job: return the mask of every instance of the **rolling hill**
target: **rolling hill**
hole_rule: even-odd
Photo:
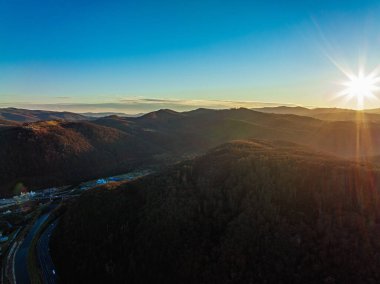
[[[39,110],[33,110],[13,108],[0,108],[0,119],[17,122],[33,122],[47,120],[55,120],[59,119],[73,121],[83,120],[87,120],[88,118],[82,115],[74,113],[68,112],[58,112]]]
[[[162,110],[137,118],[126,118],[110,117],[99,120],[93,123],[119,128],[117,129],[128,132],[158,144],[169,146],[170,149],[181,151],[194,151],[205,150],[231,140],[252,138],[267,139],[280,139],[310,146],[318,150],[327,152],[346,157],[365,156],[380,152],[376,146],[380,141],[380,124],[374,122],[354,121],[327,121],[301,116],[264,113],[241,108],[228,110],[212,110],[202,109],[189,112],[179,113],[166,110]]]
[[[91,190],[69,205],[53,236],[52,243],[53,256],[60,276],[65,283],[93,282],[100,283],[334,283],[376,283],[380,281],[378,252],[380,248],[379,168],[354,162],[317,152],[289,142],[250,140],[231,142],[218,147],[195,159],[181,163],[167,170],[127,183],[102,187]]]
[[[36,189],[47,186],[60,185],[102,176],[117,174],[137,166],[149,167],[153,165],[167,165],[205,152],[214,147],[232,140],[245,139],[283,140],[303,145],[315,150],[346,158],[357,158],[380,155],[380,150],[377,146],[380,142],[380,124],[374,122],[352,121],[326,121],[303,116],[264,113],[242,108],[241,109],[219,110],[201,109],[182,113],[169,110],[161,110],[138,117],[125,117],[111,116],[89,121],[50,121],[27,123],[20,125],[0,127],[0,191],[2,195],[15,193],[11,191],[16,183],[23,182],[29,189]]]

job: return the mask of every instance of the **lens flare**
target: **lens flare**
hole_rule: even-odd
[[[347,72],[345,74],[349,80],[342,83],[341,84],[346,87],[340,92],[339,92],[337,97],[343,97],[347,100],[357,99],[357,109],[364,109],[364,103],[365,99],[377,99],[375,94],[380,88],[377,84],[380,82],[380,76],[376,70],[366,75],[364,71],[360,70],[357,75]]]

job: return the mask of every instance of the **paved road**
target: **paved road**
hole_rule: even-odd
[[[40,267],[42,271],[43,283],[53,284],[57,282],[57,276],[55,272],[56,270],[51,258],[50,253],[49,244],[51,235],[57,224],[58,220],[57,220],[50,225],[43,233],[38,241],[37,246],[37,255]]]
[[[15,257],[14,266],[15,272],[15,276],[17,284],[29,284],[30,282],[28,270],[27,265],[27,258],[29,249],[33,238],[35,234],[43,223],[45,222],[49,215],[49,213],[46,213],[39,217],[37,221],[35,222],[20,246],[17,251]]]

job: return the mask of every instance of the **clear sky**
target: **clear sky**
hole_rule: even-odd
[[[355,107],[355,102],[344,102],[331,98],[341,87],[337,82],[346,79],[332,61],[357,71],[358,60],[365,60],[368,72],[380,63],[380,1],[331,1],[327,0],[303,1],[226,1],[206,0],[178,1],[46,0],[0,0],[0,106],[45,106],[81,110],[137,112],[146,108],[208,105],[234,105],[229,101],[238,101],[237,105],[244,105],[245,101],[316,106]],[[365,107],[380,107],[380,101],[366,101]]]

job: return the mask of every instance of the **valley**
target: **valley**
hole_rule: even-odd
[[[158,280],[167,283],[241,283],[249,281],[276,283],[280,280],[304,283],[316,279],[320,282],[333,280],[340,283],[361,277],[376,279],[380,276],[376,273],[380,213],[379,162],[380,150],[376,146],[380,136],[380,123],[361,120],[322,120],[306,116],[268,113],[241,108],[225,110],[199,109],[182,113],[164,109],[137,117],[108,116],[90,120],[50,120],[18,124],[14,122],[0,130],[0,171],[2,196],[11,198],[2,200],[3,220],[11,225],[4,248],[3,278],[12,283],[77,283],[81,282],[146,283]],[[265,251],[256,246],[258,242],[265,243]],[[271,273],[274,264],[276,273]]]

